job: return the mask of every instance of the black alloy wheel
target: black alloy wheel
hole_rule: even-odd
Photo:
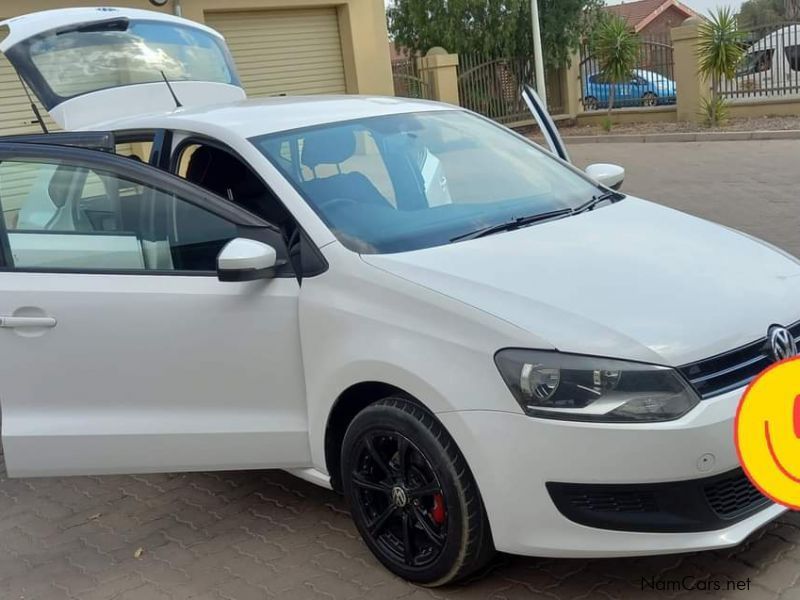
[[[356,417],[346,433],[342,453],[343,482],[353,517],[364,541],[376,556],[390,571],[413,582],[431,586],[442,585],[464,577],[487,562],[493,553],[488,523],[477,488],[462,456],[443,427],[426,411],[404,399],[392,398],[371,405]]]

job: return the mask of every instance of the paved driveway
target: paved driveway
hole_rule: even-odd
[[[461,598],[628,598],[711,597],[698,590],[721,588],[712,596],[732,598],[800,598],[800,515],[788,515],[754,535],[746,544],[730,550],[689,555],[619,560],[545,560],[502,556],[478,582],[442,590],[418,589],[388,575],[371,557],[359,539],[340,498],[278,471],[259,472],[10,480],[0,477],[0,600],[58,598],[136,600],[207,598],[245,600],[273,597],[298,599],[315,598]],[[800,142],[578,146],[571,151],[580,164],[596,161],[620,162],[630,169],[626,190],[756,234],[800,255]],[[680,587],[682,583],[698,588],[690,592]]]

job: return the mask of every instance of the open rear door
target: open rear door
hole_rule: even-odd
[[[39,12],[0,22],[0,48],[30,89],[63,130],[101,129],[103,123],[137,115],[172,111],[180,106],[193,107],[238,101],[246,97],[224,38],[216,31],[198,23],[157,12],[122,8],[75,8]]]
[[[531,86],[526,84],[523,89],[523,97],[542,133],[551,152],[560,158],[571,163],[571,160],[567,152],[566,147],[551,116],[538,95]]]

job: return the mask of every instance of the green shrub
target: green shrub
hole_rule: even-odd
[[[729,116],[728,102],[722,97],[715,97],[702,99],[701,108],[701,116],[708,127],[718,127],[727,123]]]

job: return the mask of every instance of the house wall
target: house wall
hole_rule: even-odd
[[[387,42],[388,36],[383,0],[179,0],[183,17],[204,23],[207,13],[229,11],[314,8],[319,7],[336,7],[338,13],[347,88],[347,93],[393,95],[393,83]],[[83,6],[96,6],[103,3],[96,0],[1,0],[0,5],[0,17],[6,18],[41,10]],[[114,0],[114,6],[141,8],[165,12],[173,12],[175,0],[160,8],[154,7],[148,0]]]

